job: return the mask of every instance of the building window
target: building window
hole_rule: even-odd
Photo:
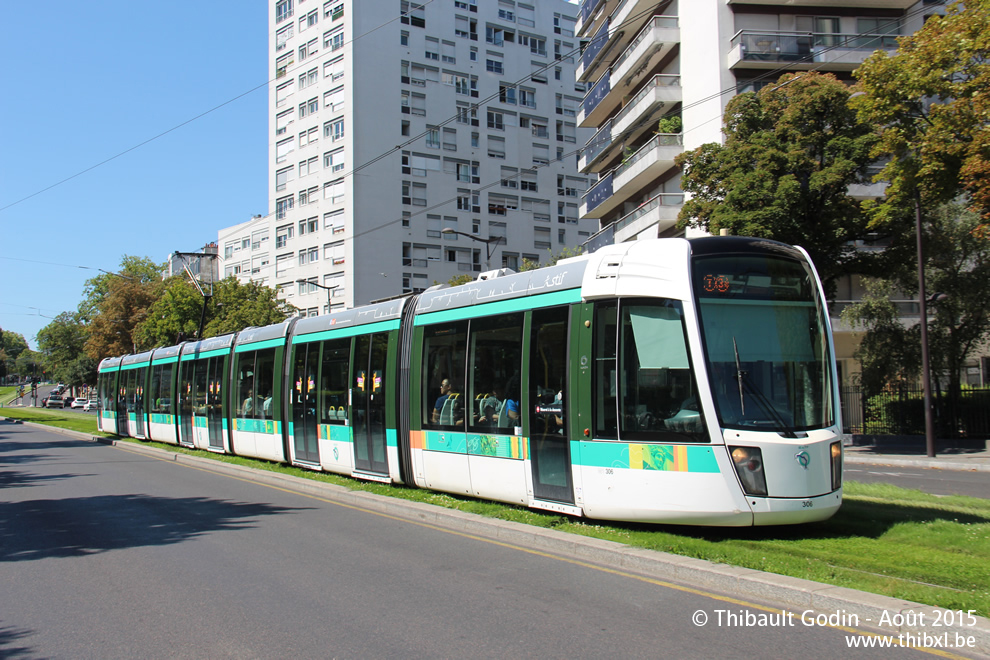
[[[293,0],[279,0],[276,4],[276,24],[290,18],[293,14]]]
[[[293,208],[294,199],[293,195],[276,200],[276,219],[284,219],[289,210]]]
[[[317,96],[305,102],[300,104],[298,108],[300,118],[303,118],[318,111],[319,105],[319,100]]]
[[[440,61],[440,52],[439,39],[432,37],[425,37],[425,58],[429,60]]]
[[[324,137],[328,138],[332,141],[336,141],[343,138],[345,134],[344,127],[344,118],[339,118],[341,119],[332,120],[324,124]]]
[[[401,23],[417,27],[425,28],[425,10],[424,6],[416,3],[403,0],[400,4],[400,19]]]
[[[487,127],[491,129],[504,130],[504,117],[503,113],[497,111],[487,110]]]
[[[504,73],[502,59],[500,55],[496,55],[489,53],[486,59],[486,70],[493,73],[502,74]]]
[[[315,55],[318,51],[318,39],[315,38],[304,44],[299,47],[299,58],[301,62],[311,56]]]
[[[331,169],[332,172],[337,172],[344,169],[345,165],[345,160],[344,147],[340,148],[324,154],[324,167]]]

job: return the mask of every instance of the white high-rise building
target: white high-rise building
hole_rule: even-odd
[[[929,14],[943,12],[944,0],[617,0],[584,0],[580,6],[576,33],[587,46],[577,67],[577,77],[590,88],[578,115],[578,126],[596,130],[583,152],[580,167],[595,180],[581,202],[581,218],[600,218],[602,231],[588,245],[593,249],[601,244],[676,234],[674,227],[683,199],[675,156],[705,143],[722,141],[723,110],[734,94],[773,84],[784,72],[815,71],[831,73],[852,83],[852,71],[875,50],[895,51],[897,36],[916,32]],[[679,115],[683,128],[678,132],[662,132],[660,119]],[[870,197],[878,192],[873,186],[857,192]]]
[[[709,142],[722,142],[723,112],[733,95],[774,84],[786,72],[814,71],[831,73],[841,80],[853,83],[852,73],[874,50],[896,51],[898,36],[914,33],[932,13],[945,13],[943,0],[609,0],[583,0],[579,10],[576,34],[587,45],[577,66],[577,78],[590,88],[578,112],[578,126],[596,131],[586,143],[580,161],[581,170],[593,179],[580,204],[581,219],[600,218],[600,230],[585,244],[591,251],[610,243],[686,234],[675,226],[684,198],[676,156]],[[862,296],[862,285],[856,276],[839,282],[838,300],[831,301],[837,358],[843,379],[858,369],[853,356],[860,337],[837,318],[838,309]],[[851,187],[850,195],[871,199],[883,194],[882,183]],[[681,117],[682,130],[661,130],[663,118]],[[687,230],[687,235],[703,234],[698,230]]]
[[[596,219],[579,219],[578,206],[589,179],[577,171],[577,151],[592,133],[577,128],[577,115],[586,87],[574,79],[580,44],[574,33],[578,7],[562,0],[533,0],[531,4],[506,0],[435,0],[421,4],[394,0],[272,0],[270,10],[271,84],[269,106],[270,215],[219,231],[224,274],[253,279],[281,289],[287,300],[311,315],[368,301],[421,290],[455,276],[520,265],[524,259],[542,260],[566,247],[577,247],[599,228]]]

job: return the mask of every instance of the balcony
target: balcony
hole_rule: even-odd
[[[578,169],[585,172],[594,170],[588,168],[599,156],[609,151],[609,148],[612,144],[612,121],[608,120],[588,142],[582,151],[578,161]]]
[[[677,16],[654,16],[646,26],[612,64],[613,76],[618,80],[636,76],[645,71],[650,71],[660,62],[669,55],[680,41],[680,34]]]
[[[616,5],[618,4],[619,0],[584,0],[581,5],[575,28],[575,37],[585,37],[591,35],[603,19],[607,19]]]
[[[613,225],[614,239],[616,243],[643,238],[656,238],[660,232],[668,229],[674,225],[684,201],[684,193],[660,193],[640,206],[632,212],[624,216]]]
[[[620,94],[611,94],[610,72],[606,71],[586,95],[582,103],[581,108],[576,117],[578,125],[584,127],[596,127],[602,124],[621,101]]]
[[[729,69],[776,69],[783,65],[793,70],[853,71],[873,52],[879,49],[893,52],[897,49],[896,35],[886,34],[848,34],[743,30],[736,33],[731,40],[728,61]]]
[[[907,10],[915,4],[918,0],[828,0],[824,2],[820,0],[729,0],[728,5],[741,5],[754,4],[770,6],[803,7],[809,7],[822,8],[823,6],[830,7],[874,8]]]
[[[609,21],[607,18],[595,35],[587,44],[575,71],[575,76],[578,81],[582,81],[584,72],[591,74],[597,68],[596,64],[600,54],[602,54],[609,39]]]
[[[584,195],[580,209],[581,217],[603,217],[621,206],[625,200],[675,166],[675,159],[683,150],[683,134],[658,134],[608,174]]]
[[[671,110],[674,106],[682,101],[682,92],[679,75],[659,74],[645,84],[637,95],[631,100],[612,118],[613,135],[622,134],[629,130],[633,125],[648,119],[654,114],[657,119]]]

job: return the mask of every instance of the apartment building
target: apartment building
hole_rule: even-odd
[[[677,155],[708,142],[722,142],[723,111],[733,95],[775,83],[784,72],[819,71],[853,82],[852,71],[876,49],[895,51],[897,36],[915,32],[929,15],[944,11],[944,2],[927,0],[585,0],[581,3],[575,33],[587,45],[577,66],[577,78],[590,88],[579,109],[578,126],[596,131],[586,143],[578,166],[594,180],[580,202],[581,219],[600,218],[600,231],[586,243],[590,249],[615,242],[678,235],[675,225],[684,197],[680,185],[680,172],[673,162]],[[858,339],[854,333],[836,323],[837,355],[845,373],[852,367],[851,356]],[[856,186],[850,193],[864,198],[882,195],[881,185]],[[851,279],[839,295],[847,302],[862,293]],[[661,119],[677,116],[683,129],[663,132]]]
[[[312,315],[426,288],[455,276],[520,265],[524,259],[545,260],[550,253],[578,246],[599,228],[597,219],[579,217],[578,205],[590,178],[577,170],[577,152],[593,131],[576,127],[585,85],[574,80],[581,42],[575,36],[578,6],[559,0],[512,1],[435,0],[421,4],[396,0],[273,0],[270,7],[270,214],[218,232],[224,273],[278,287],[288,301]]]

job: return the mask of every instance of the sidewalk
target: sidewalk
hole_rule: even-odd
[[[904,447],[888,446],[884,447],[868,446],[845,446],[845,463],[854,464],[887,465],[896,466],[968,471],[990,472],[990,449],[946,449],[936,452],[936,458],[928,458],[924,447]]]

